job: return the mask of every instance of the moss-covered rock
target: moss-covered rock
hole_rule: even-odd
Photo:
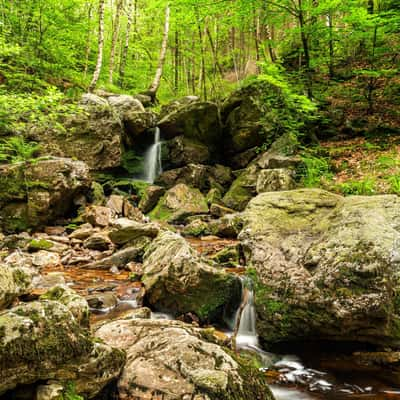
[[[239,237],[246,251],[248,264],[254,268],[256,284],[256,303],[258,319],[258,331],[263,341],[273,343],[294,340],[333,340],[366,342],[381,345],[400,346],[400,322],[399,295],[400,291],[397,271],[400,264],[399,247],[400,240],[399,221],[400,200],[397,196],[350,197],[344,198],[318,189],[303,189],[291,191],[263,193],[252,200],[242,215],[243,230]]]
[[[79,195],[89,192],[91,181],[88,167],[85,163],[62,158],[53,158],[31,163],[25,163],[0,166],[0,178],[2,185],[0,196],[0,225],[7,232],[19,231],[32,227],[37,227],[45,224],[72,211],[74,207],[73,200]]]
[[[143,195],[142,195],[138,206],[141,211],[146,214],[147,213],[151,211],[156,205],[161,197],[165,192],[165,189],[159,186],[153,185],[149,185],[144,191]]]
[[[200,258],[195,250],[180,235],[167,231],[159,235],[148,248],[144,258],[144,275],[142,279],[146,289],[147,301],[160,310],[167,310],[177,313],[194,313],[203,321],[214,318],[222,312],[225,305],[231,302],[237,301],[240,297],[240,281],[237,277],[216,268],[204,259]]]
[[[29,292],[30,287],[32,280],[33,275],[32,271],[26,268],[9,265],[0,265],[0,310],[12,304],[13,301],[20,296]]]
[[[175,223],[183,222],[187,217],[199,214],[208,213],[208,207],[205,198],[198,189],[194,189],[189,187],[184,184],[178,184],[166,192],[157,205],[151,212],[149,216],[153,219]]]
[[[125,359],[124,353],[120,351],[93,339],[90,334],[85,321],[78,316],[82,314],[75,308],[80,302],[76,298],[72,299],[66,288],[63,293],[51,293],[40,301],[23,304],[0,313],[0,394],[21,385],[50,380],[74,381],[77,393],[84,394],[90,398],[95,396],[104,386],[119,375]]]
[[[253,367],[236,356],[231,355],[216,343],[209,342],[206,338],[207,334],[205,330],[197,329],[177,321],[147,320],[134,319],[115,321],[103,326],[95,334],[111,346],[117,346],[127,351],[128,361],[118,382],[119,393],[122,397],[141,399],[151,399],[161,396],[167,400],[190,398],[201,400],[274,400],[265,380],[265,376]]]
[[[183,135],[186,138],[205,145],[209,148],[211,154],[218,154],[220,143],[222,138],[221,133],[221,126],[218,108],[216,104],[209,102],[193,102],[188,104],[184,104],[161,119],[158,124],[164,138],[172,138]]]
[[[252,197],[256,196],[256,189],[257,181],[259,173],[259,169],[254,163],[244,170],[232,184],[230,188],[223,198],[222,200],[225,205],[230,208],[238,211],[242,211],[246,206]]]

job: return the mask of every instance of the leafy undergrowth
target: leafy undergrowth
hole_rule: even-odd
[[[302,179],[302,184],[307,187],[319,187],[345,195],[370,195],[388,193],[400,195],[400,136],[388,136],[369,139],[362,137],[343,140],[327,141],[321,143],[319,147],[305,150],[302,155],[304,163],[304,169]]]

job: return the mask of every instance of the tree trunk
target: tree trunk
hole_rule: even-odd
[[[119,83],[122,88],[124,84],[125,70],[126,66],[129,47],[131,30],[133,19],[133,0],[129,0],[128,3],[128,16],[127,14],[128,19],[126,29],[124,46],[122,52],[119,71]]]
[[[215,45],[210,31],[208,25],[206,28],[206,32],[208,37],[212,53],[214,60],[215,65],[217,68],[222,78],[223,74],[223,70],[219,62],[218,57],[217,50]]]
[[[104,36],[104,24],[105,4],[105,0],[99,0],[99,22],[98,45],[98,56],[96,66],[91,83],[90,84],[88,89],[90,93],[95,89],[101,72],[103,60]]]
[[[327,16],[327,20],[329,31],[329,67],[328,65],[329,71],[329,75],[331,79],[334,78],[334,52],[333,31],[333,19],[332,12],[329,12]]]
[[[92,33],[91,22],[93,15],[93,6],[91,3],[87,3],[88,11],[88,24],[86,41],[85,58],[84,76],[85,78],[87,77],[89,61],[90,54],[91,48],[91,35]]]
[[[112,40],[110,56],[109,67],[109,83],[112,84],[113,82],[114,65],[115,57],[116,47],[118,40],[119,33],[120,27],[120,17],[122,12],[123,4],[123,0],[118,0],[116,8],[116,13],[114,21],[113,33]]]
[[[175,32],[175,40],[174,59],[174,69],[175,67],[174,76],[174,90],[175,94],[177,94],[179,90],[179,34],[178,27],[176,27]]]
[[[309,45],[308,35],[307,35],[305,30],[306,26],[305,22],[304,11],[302,7],[302,0],[298,0],[299,8],[298,13],[298,17],[300,28],[301,39],[303,47],[305,67],[306,80],[306,84],[307,96],[311,99],[313,98],[312,85],[312,76],[311,65]]]
[[[164,31],[161,49],[158,66],[156,72],[154,79],[147,92],[147,94],[151,97],[153,102],[156,102],[156,94],[160,85],[161,80],[167,51],[168,41],[169,30],[170,14],[170,7],[171,6],[167,5],[165,13],[165,20]]]

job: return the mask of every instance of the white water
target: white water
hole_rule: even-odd
[[[242,304],[245,303],[240,316],[238,314],[240,312],[240,308],[235,316],[235,320],[234,329],[238,318],[240,317],[240,322],[237,333],[236,338],[236,348],[258,348],[258,338],[256,330],[256,313],[254,299],[254,291],[252,285],[252,281],[246,277],[241,277],[242,285]]]
[[[144,156],[144,175],[143,180],[149,183],[154,183],[155,179],[162,173],[162,169],[161,152],[162,143],[160,139],[160,129],[156,126],[154,136],[154,142],[150,148],[146,152]]]

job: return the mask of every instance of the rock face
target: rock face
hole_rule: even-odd
[[[7,232],[22,230],[43,225],[59,217],[63,216],[74,208],[74,200],[80,195],[89,191],[91,183],[88,166],[84,162],[61,158],[54,158],[27,164],[25,163],[4,166],[0,167],[0,185],[2,189],[0,196],[0,226]]]
[[[178,184],[166,192],[157,205],[150,214],[152,218],[173,223],[183,222],[188,217],[194,215],[208,213],[208,208],[207,203],[204,197],[198,189],[194,189],[189,187],[184,184]]]
[[[163,145],[163,166],[168,169],[182,167],[191,163],[200,164],[207,164],[210,160],[210,152],[207,145],[182,136],[179,136],[167,141]]]
[[[45,154],[49,154],[56,156],[75,158],[82,161],[86,162],[92,170],[103,170],[121,166],[122,148],[121,144],[124,133],[120,118],[113,108],[103,99],[94,95],[90,95],[81,104],[75,112],[65,117],[61,122],[62,130],[55,126],[51,129],[47,128],[46,129],[33,127],[29,133],[29,137],[39,142],[43,148]]]
[[[0,312],[0,395],[18,385],[34,383],[38,381],[55,380],[63,383],[67,380],[74,382],[78,393],[86,395],[90,398],[94,397],[106,384],[119,375],[125,359],[123,352],[93,339],[90,335],[87,325],[88,311],[86,302],[78,296],[71,294],[69,288],[60,288],[45,296],[42,300],[20,305],[9,310]]]
[[[228,400],[232,399],[253,400],[272,400],[273,397],[264,379],[258,371],[248,366],[244,366],[234,359],[218,345],[205,340],[206,332],[176,321],[132,319],[112,322],[103,326],[97,331],[96,335],[110,345],[126,350],[128,361],[123,371],[118,383],[119,394],[121,399],[157,399],[161,397],[166,400],[179,399],[214,400]]]
[[[158,309],[178,313],[194,313],[202,320],[212,319],[221,314],[225,305],[237,301],[240,297],[240,280],[235,276],[218,269],[200,257],[194,249],[180,235],[167,231],[159,235],[151,244],[144,257],[144,275],[142,279],[146,289],[147,301]]]
[[[158,125],[164,138],[169,139],[179,136],[183,136],[187,139],[207,145],[212,153],[218,153],[221,140],[221,127],[218,108],[216,104],[208,102],[192,102],[188,104],[184,104],[164,117],[159,121]]]
[[[264,341],[272,343],[295,340],[323,340],[358,341],[381,345],[400,346],[400,320],[398,271],[400,264],[400,199],[395,196],[383,196],[367,197],[357,196],[344,198],[318,189],[304,189],[292,191],[260,194],[250,202],[241,217],[244,224],[240,237],[247,253],[248,262],[256,272],[256,300],[259,333]]]

